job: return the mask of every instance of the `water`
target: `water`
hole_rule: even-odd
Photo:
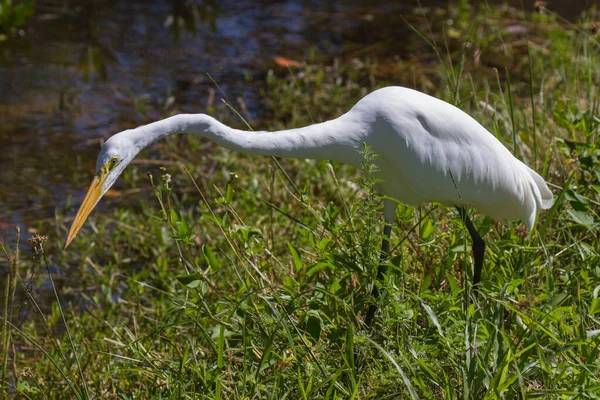
[[[41,221],[53,218],[55,211],[66,206],[70,194],[78,203],[92,173],[101,138],[160,117],[160,111],[171,95],[182,112],[201,112],[206,110],[210,89],[215,87],[206,74],[211,75],[231,98],[242,97],[253,117],[260,117],[259,88],[266,69],[274,67],[273,57],[280,56],[301,60],[310,48],[327,55],[340,55],[347,51],[364,48],[385,38],[396,37],[393,48],[386,47],[386,56],[408,52],[408,44],[418,40],[400,17],[410,15],[417,4],[416,0],[405,2],[387,0],[355,1],[312,0],[207,1],[191,7],[187,1],[78,1],[66,7],[61,0],[37,1],[36,13],[21,37],[0,42],[0,240],[12,244],[15,226],[20,226],[26,237]],[[571,19],[589,6],[589,2],[547,1],[548,7]],[[193,30],[176,30],[173,21],[190,17],[194,11],[201,16],[193,25]],[[423,6],[444,6],[444,1],[422,1]]]

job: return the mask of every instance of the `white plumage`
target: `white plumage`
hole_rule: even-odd
[[[521,219],[531,230],[538,210],[552,206],[552,194],[541,177],[513,156],[497,139],[475,120],[457,108],[443,101],[410,89],[394,87],[388,87],[374,92],[358,102],[352,110],[341,118],[362,122],[367,121],[363,137],[357,140],[365,142],[381,155],[381,160],[376,160],[383,180],[381,187],[382,192],[403,202],[414,205],[435,201],[447,206],[469,205],[499,221]]]
[[[172,134],[187,133],[201,135],[229,149],[252,154],[299,158],[333,160],[361,167],[363,143],[369,146],[378,156],[374,161],[381,181],[376,188],[383,194],[412,205],[434,202],[464,210],[464,206],[473,207],[499,221],[520,219],[532,230],[538,210],[550,208],[554,198],[542,177],[513,156],[497,139],[475,120],[459,109],[445,102],[414,90],[400,87],[387,87],[372,92],[359,101],[350,111],[336,119],[302,128],[272,132],[250,132],[233,129],[204,114],[182,114],[116,134],[106,142],[98,157],[95,178],[74,221],[66,241],[68,245],[82,225],[91,210],[133,158],[144,148],[156,140]],[[465,214],[461,212],[474,241],[475,267],[475,283],[479,280],[478,270],[483,260],[484,244]],[[392,222],[397,207],[394,201],[384,201],[384,217],[388,224]],[[383,252],[387,254],[387,241],[384,239]]]
[[[381,193],[412,205],[435,202],[448,206],[468,205],[499,221],[521,219],[531,230],[537,212],[552,205],[552,194],[540,176],[516,158],[487,130],[467,114],[448,103],[414,90],[400,87],[387,87],[375,91],[364,97],[347,113],[334,120],[301,128],[274,132],[250,132],[233,129],[204,114],[181,114],[144,126],[116,134],[107,141],[98,158],[97,173],[113,155],[120,156],[120,170],[142,149],[159,138],[178,133],[195,133],[206,137],[227,148],[246,153],[296,158],[333,160],[360,167],[363,142],[379,155],[374,161],[379,171],[376,175],[383,180],[378,187]]]

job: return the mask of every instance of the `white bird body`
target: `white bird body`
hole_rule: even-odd
[[[437,202],[447,206],[471,206],[499,221],[521,219],[531,230],[538,210],[551,207],[553,195],[541,177],[512,155],[500,141],[466,113],[446,102],[410,89],[395,87],[389,87],[375,91],[357,103],[355,107],[344,116],[361,121],[369,120],[365,127],[366,135],[359,141],[367,143],[380,157],[374,161],[380,171],[382,193],[408,204],[417,205],[422,203]]]
[[[521,220],[532,230],[538,210],[551,207],[552,193],[539,175],[513,156],[501,142],[470,116],[451,104],[414,90],[400,87],[387,87],[372,92],[359,101],[350,111],[334,120],[301,128],[274,132],[250,132],[233,129],[204,114],[182,114],[117,134],[107,141],[98,159],[97,172],[114,154],[128,162],[142,149],[154,141],[171,134],[182,133],[195,133],[206,137],[227,148],[245,153],[286,157],[333,160],[360,167],[362,159],[360,152],[365,143],[379,156],[373,161],[377,168],[376,176],[382,181],[376,187],[383,194],[410,205],[434,202],[447,206],[471,206],[499,221]],[[387,202],[386,219],[394,218],[395,206]]]

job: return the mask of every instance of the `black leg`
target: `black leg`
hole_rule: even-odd
[[[375,314],[377,309],[377,302],[379,298],[380,293],[377,284],[383,280],[383,277],[387,270],[387,267],[384,263],[387,258],[389,250],[389,241],[391,233],[391,225],[386,224],[384,227],[384,238],[382,244],[380,255],[380,264],[378,268],[377,281],[374,285],[371,294],[374,299],[374,304],[371,304],[368,309],[365,320],[366,325],[370,327]]]
[[[473,285],[475,286],[480,282],[485,250],[485,243],[477,231],[474,227],[464,208],[462,207],[457,207],[459,213],[472,239],[472,248],[474,260]]]

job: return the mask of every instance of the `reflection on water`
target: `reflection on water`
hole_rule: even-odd
[[[199,112],[205,110],[212,83],[206,74],[210,74],[231,98],[242,97],[251,114],[260,117],[258,89],[265,71],[273,66],[273,56],[304,59],[311,49],[327,58],[356,51],[375,43],[386,43],[378,57],[389,57],[407,52],[411,32],[401,18],[412,13],[417,1],[403,2],[388,0],[357,1],[299,0],[277,1],[272,0],[246,1],[233,0],[192,2],[182,0],[162,1],[119,1],[109,0],[67,2],[47,0],[37,2],[35,14],[22,37],[0,41],[0,240],[11,243],[15,226],[34,227],[39,220],[53,217],[55,209],[65,207],[69,194],[80,196],[94,166],[99,143],[96,139],[160,117],[166,106],[174,107],[183,112]],[[579,9],[563,1],[547,1],[548,6],[569,17],[588,7],[585,1],[578,3]],[[446,2],[421,0],[421,4],[443,6]]]

